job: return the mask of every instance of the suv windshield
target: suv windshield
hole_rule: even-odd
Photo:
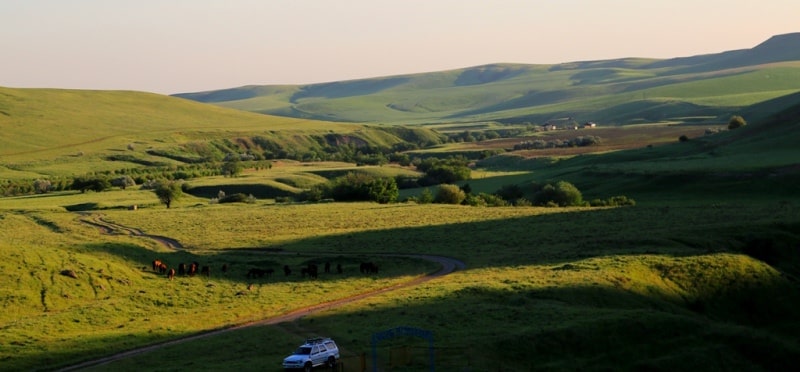
[[[296,355],[309,355],[311,352],[311,348],[309,347],[300,347],[293,353]]]

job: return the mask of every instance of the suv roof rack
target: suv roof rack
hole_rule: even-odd
[[[312,338],[306,339],[305,343],[308,344],[316,344],[321,343],[327,340],[328,340],[328,338],[318,337],[314,338]]]

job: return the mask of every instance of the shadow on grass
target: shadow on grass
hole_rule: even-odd
[[[276,267],[275,277],[263,280],[309,280],[295,273],[290,278],[281,278],[279,268],[288,263],[295,269],[329,256],[348,261],[346,275],[362,275],[354,270],[361,258],[375,258],[382,254],[431,254],[455,257],[467,262],[468,269],[521,268],[530,265],[552,266],[548,270],[581,270],[579,260],[634,255],[652,255],[679,258],[724,253],[745,253],[777,268],[789,281],[758,280],[722,290],[695,293],[691,298],[666,299],[602,285],[566,286],[534,289],[509,283],[505,290],[475,285],[440,296],[409,297],[391,305],[340,309],[335,315],[312,316],[293,322],[301,332],[327,334],[338,338],[346,349],[359,351],[368,349],[370,334],[403,324],[433,330],[441,350],[437,352],[437,366],[494,371],[499,360],[511,360],[512,369],[550,368],[557,369],[784,369],[800,354],[797,339],[800,321],[792,306],[800,301],[797,285],[791,279],[797,274],[798,212],[778,215],[771,207],[719,206],[715,207],[633,208],[550,214],[523,218],[359,232],[305,239],[275,247],[239,248],[201,254],[187,251],[161,252],[157,257],[171,263],[197,261],[215,268],[230,264],[230,279],[212,273],[212,279],[247,281],[246,270],[250,267]],[[230,346],[207,339],[161,350],[118,363],[139,363],[162,353],[182,356],[173,362],[184,366],[188,357],[222,367],[233,357],[245,367],[271,365],[282,358],[287,345],[280,345],[280,356],[263,344],[246,353],[200,354],[194,351],[213,345],[216,351]],[[131,246],[107,244],[87,247],[117,255],[146,268],[155,256],[151,250]],[[411,260],[395,268],[383,266],[381,277],[405,274],[420,261]]]
[[[308,316],[290,323],[232,331],[220,336],[170,346],[141,355],[113,362],[101,369],[131,370],[154,360],[166,371],[201,365],[209,369],[226,369],[280,371],[279,361],[305,337],[323,335],[333,337],[340,346],[346,371],[357,371],[358,355],[365,354],[371,367],[371,334],[401,326],[409,326],[433,331],[436,370],[710,370],[786,370],[793,366],[800,351],[795,331],[781,327],[797,323],[790,303],[776,307],[766,296],[758,296],[759,306],[748,310],[752,319],[760,319],[758,323],[738,324],[731,319],[738,317],[734,299],[746,298],[755,293],[773,293],[786,288],[760,288],[708,299],[722,312],[710,313],[679,304],[605,287],[579,286],[527,290],[493,289],[476,286],[461,289],[442,296],[416,300],[410,304],[365,307],[357,305],[343,308],[332,315]],[[381,370],[427,370],[427,344],[419,339],[400,337],[379,343],[378,356]]]

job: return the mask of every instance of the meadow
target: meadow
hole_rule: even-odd
[[[418,259],[386,256],[382,254],[435,254],[464,260],[467,269],[424,283],[304,316],[297,321],[243,329],[174,345],[93,368],[99,370],[241,369],[246,370],[280,370],[279,361],[304,338],[319,335],[335,337],[343,351],[344,370],[359,370],[361,354],[371,355],[370,334],[403,325],[434,331],[436,368],[477,370],[686,368],[711,369],[733,366],[751,368],[784,366],[800,349],[796,342],[797,320],[792,308],[799,295],[794,283],[800,212],[794,205],[698,200],[684,204],[648,204],[616,209],[515,207],[491,208],[439,205],[353,203],[279,204],[266,200],[252,204],[220,205],[189,196],[168,210],[156,203],[151,191],[122,190],[100,193],[55,195],[0,199],[3,291],[3,346],[0,358],[4,370],[55,369],[120,351],[285,314],[296,309],[402,283],[437,270],[437,265]],[[381,367],[394,370],[425,369],[427,348],[422,340],[400,339],[380,346]],[[172,282],[148,268],[154,257],[170,263],[198,261],[213,268],[211,277],[179,277]],[[322,274],[316,281],[296,274],[285,278],[279,268],[329,260],[344,265],[344,274]],[[114,208],[82,213],[65,212],[63,206],[88,198],[112,207],[120,197],[143,202],[137,211]],[[174,238],[184,247],[176,251],[124,228],[105,232],[81,220],[105,221],[150,235]],[[382,269],[377,277],[357,273],[358,262],[377,261]],[[251,267],[274,268],[278,272],[271,278],[255,279],[245,276]],[[59,274],[68,268],[78,274],[76,279]],[[224,262],[231,267],[225,275],[218,270]]]

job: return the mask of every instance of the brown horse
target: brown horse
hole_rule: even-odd
[[[168,268],[168,266],[164,263],[162,261],[158,267],[158,269],[159,273],[163,274],[167,272]]]
[[[366,274],[377,274],[378,272],[378,265],[372,262],[365,262],[367,263],[362,263],[360,266],[360,272]]]
[[[201,270],[201,274],[206,276],[209,277],[210,275],[210,267],[208,266],[202,266]]]
[[[154,272],[159,270],[160,267],[162,263],[162,261],[158,259],[152,261],[152,269]]]
[[[175,276],[176,272],[177,271],[173,268],[172,268],[168,270],[167,275],[167,276],[169,280],[173,280]]]

